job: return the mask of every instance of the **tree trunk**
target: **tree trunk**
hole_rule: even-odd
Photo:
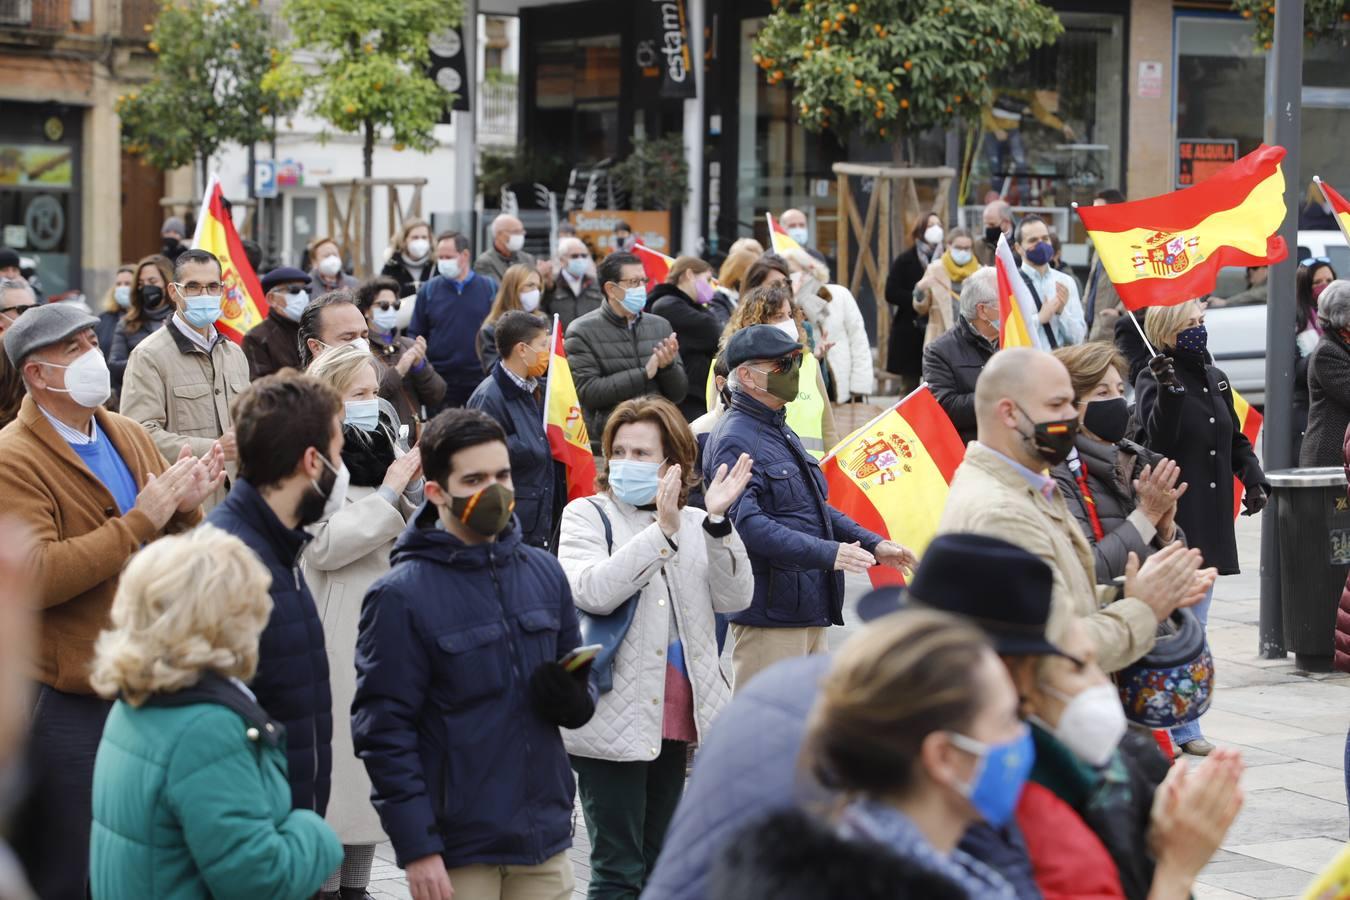
[[[376,129],[374,122],[368,119],[364,125],[363,164],[364,177],[368,181],[363,187],[363,211],[361,235],[364,246],[362,256],[364,272],[364,277],[370,277],[374,274],[373,255],[373,188],[368,182],[373,176],[373,157]]]

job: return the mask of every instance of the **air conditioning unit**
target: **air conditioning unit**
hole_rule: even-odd
[[[0,0],[0,26],[7,25],[30,25],[32,21],[32,0]]]

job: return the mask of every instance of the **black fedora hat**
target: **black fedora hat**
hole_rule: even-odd
[[[909,586],[874,589],[858,601],[858,614],[865,622],[912,605],[945,611],[972,621],[989,636],[1001,655],[1067,655],[1046,638],[1053,588],[1053,572],[1043,560],[1019,547],[1001,539],[982,535],[961,533],[937,536],[925,551]]]

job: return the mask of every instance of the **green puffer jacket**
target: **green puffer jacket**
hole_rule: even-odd
[[[338,839],[322,818],[309,810],[292,810],[284,749],[284,730],[254,700],[226,679],[207,673],[197,685],[176,693],[152,696],[139,709],[119,700],[109,715],[97,755],[94,776],[90,879],[95,900],[163,900],[167,898],[244,898],[248,900],[299,900],[313,895],[344,857]]]

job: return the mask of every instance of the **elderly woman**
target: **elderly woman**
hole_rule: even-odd
[[[980,262],[974,257],[972,236],[965,228],[953,228],[946,235],[946,248],[939,258],[933,260],[928,266],[924,276],[915,287],[913,305],[915,313],[928,319],[923,341],[925,347],[952,329],[959,314],[959,300],[962,283],[980,268]]]
[[[311,268],[309,275],[312,285],[313,296],[341,289],[356,291],[360,283],[354,276],[345,273],[340,249],[335,239],[327,236],[321,236],[311,241],[306,249]]]
[[[323,621],[333,703],[333,783],[342,787],[332,793],[326,817],[344,844],[344,861],[324,885],[325,897],[362,897],[369,882],[376,844],[386,840],[370,798],[370,783],[365,767],[354,753],[349,715],[356,689],[355,648],[363,598],[371,584],[388,570],[390,551],[422,497],[421,455],[417,449],[401,454],[392,421],[382,413],[378,392],[379,364],[369,353],[349,344],[325,352],[306,371],[335,390],[344,401],[342,460],[349,482],[342,508],[307,529],[314,536],[301,557],[302,569]]]
[[[829,268],[802,250],[793,250],[785,253],[796,291],[796,302],[813,321],[819,323],[817,356],[823,341],[824,355],[831,373],[836,401],[841,403],[860,402],[875,389],[872,353],[864,321],[856,300],[846,286],[830,282]]]
[[[578,611],[593,616],[613,615],[625,602],[637,605],[613,660],[613,689],[602,694],[593,718],[583,728],[564,732],[592,845],[590,898],[638,897],[658,856],[666,829],[683,790],[688,745],[701,741],[731,695],[715,639],[714,613],[740,612],[752,602],[753,578],[744,546],[725,515],[750,480],[752,461],[743,455],[730,472],[723,465],[705,490],[706,512],[686,505],[688,492],[699,480],[695,439],[677,408],[663,398],[647,397],[622,402],[609,417],[601,441],[608,468],[598,480],[599,495],[575,500],[563,511],[559,555]]]
[[[1244,487],[1243,503],[1249,516],[1265,507],[1270,488],[1252,446],[1240,429],[1227,376],[1209,362],[1203,307],[1195,299],[1177,306],[1150,308],[1144,324],[1149,342],[1160,352],[1139,375],[1136,385],[1136,414],[1145,447],[1176,462],[1189,488],[1179,497],[1175,520],[1184,530],[1189,546],[1201,549],[1205,565],[1217,568],[1219,576],[1239,573],[1234,524],[1234,476]],[[1206,756],[1214,747],[1202,738],[1197,721],[1173,730],[1173,738],[1186,752]],[[1213,590],[1193,612],[1205,624]]]
[[[413,339],[399,334],[397,321],[403,302],[398,295],[399,285],[393,278],[380,276],[361,285],[356,294],[357,307],[367,319],[370,352],[381,363],[380,396],[392,405],[401,423],[411,425],[408,443],[415,443],[420,424],[439,408],[445,392],[445,382],[426,359],[426,341],[424,337]]]
[[[184,535],[162,538],[139,552],[123,571],[111,612],[111,627],[98,640],[91,684],[101,696],[116,701],[105,725],[95,764],[90,872],[92,894],[102,900],[151,900],[155,898],[308,898],[341,862],[341,846],[330,828],[311,810],[292,810],[283,727],[268,716],[245,685],[257,669],[259,637],[271,613],[268,572],[240,539],[204,525]]]
[[[1300,466],[1337,466],[1342,464],[1342,446],[1347,426],[1350,422],[1350,280],[1334,280],[1322,290],[1317,300],[1317,321],[1322,333],[1309,359],[1307,373],[1309,400],[1308,425],[1299,457]]]

